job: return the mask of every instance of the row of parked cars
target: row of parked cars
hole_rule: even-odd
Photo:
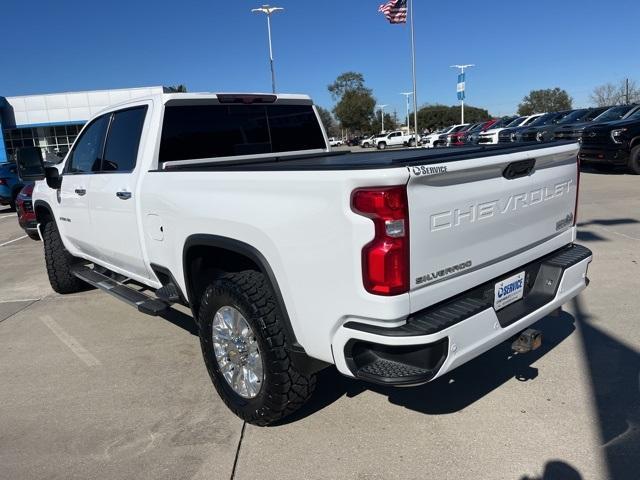
[[[453,125],[430,134],[421,136],[418,143],[425,148],[452,147],[526,142],[581,141],[581,160],[597,167],[627,166],[632,173],[640,174],[640,105],[636,104],[605,107],[587,108],[513,117],[496,118],[478,123]],[[397,147],[415,146],[415,136],[402,131],[393,131],[355,139],[347,145],[359,145],[364,148],[371,147],[382,149]]]
[[[453,125],[445,129],[423,137],[423,146],[429,148],[446,146],[479,145],[488,145],[513,142],[548,142],[558,140],[579,140],[585,128],[592,124],[597,124],[617,121],[627,118],[635,113],[640,107],[639,105],[626,105],[622,106],[590,108],[547,113],[540,113],[526,116],[508,117],[471,124],[465,124]]]

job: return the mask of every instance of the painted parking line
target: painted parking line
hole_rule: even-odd
[[[0,219],[8,218],[17,217],[17,215],[16,213],[13,213],[9,214],[4,214],[0,215]]]
[[[0,247],[2,247],[13,243],[28,237],[29,236],[25,235],[24,236],[14,239],[4,243],[0,244]]]
[[[51,316],[46,315],[41,317],[40,316],[41,321],[56,335],[60,341],[68,347],[79,359],[89,367],[93,367],[101,365],[101,362],[87,350],[73,337],[64,330]]]
[[[19,303],[34,302],[39,301],[42,299],[40,298],[31,298],[29,299],[18,299],[4,300],[0,300],[0,304],[13,303]]]

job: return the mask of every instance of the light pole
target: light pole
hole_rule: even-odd
[[[461,104],[461,123],[464,124],[464,102],[465,94],[464,94],[466,86],[466,82],[463,77],[462,87],[460,87],[460,82],[458,85],[458,93],[463,95],[460,96]],[[460,75],[464,75],[465,69],[466,68],[474,67],[474,64],[467,64],[463,65],[453,65],[449,68],[455,68],[460,69]]]
[[[381,129],[381,133],[384,133],[384,108],[389,105],[384,104],[386,105],[377,105],[377,108],[379,108],[381,112],[381,124],[382,122]]]
[[[266,14],[267,18],[268,32],[269,52],[271,73],[272,81],[272,92],[276,94],[276,86],[275,77],[274,62],[272,45],[271,30],[271,15],[276,12],[285,10],[284,8],[278,7],[273,7],[268,5],[264,5],[261,7],[250,10],[254,13],[262,13]]]
[[[413,92],[401,92],[401,95],[404,95],[406,98],[406,106],[407,124],[408,134],[410,134],[410,118],[409,114],[410,104],[410,98],[413,94]]]

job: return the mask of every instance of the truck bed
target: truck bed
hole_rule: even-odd
[[[196,164],[167,166],[164,170],[177,171],[250,171],[262,170],[267,171],[294,170],[352,170],[393,168],[416,165],[425,165],[459,161],[482,157],[488,157],[528,151],[540,150],[575,143],[570,141],[543,144],[537,143],[531,143],[515,145],[511,144],[463,147],[444,149],[416,149],[410,148],[370,152],[336,152],[312,154],[296,156],[280,156],[261,159],[220,161],[214,160],[204,160]]]

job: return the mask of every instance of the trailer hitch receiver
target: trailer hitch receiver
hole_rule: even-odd
[[[514,352],[521,353],[527,353],[537,349],[542,345],[542,332],[534,329],[527,329],[520,334],[517,339],[513,342],[511,347]]]

